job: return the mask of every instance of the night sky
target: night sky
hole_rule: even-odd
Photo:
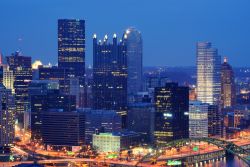
[[[62,18],[74,18],[86,20],[86,59],[87,65],[92,64],[92,37],[93,33],[97,33],[97,38],[103,38],[106,33],[110,36],[116,32],[120,38],[123,32],[127,27],[132,26],[137,28],[142,32],[144,43],[144,66],[191,66],[195,65],[195,46],[197,41],[211,41],[215,47],[217,47],[222,57],[226,55],[233,66],[250,66],[250,0],[0,0],[0,50],[5,56],[9,55],[18,49],[21,49],[23,55],[32,56],[33,60],[39,59],[44,63],[50,62],[54,64],[57,62],[57,19]]]

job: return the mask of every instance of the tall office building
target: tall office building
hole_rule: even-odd
[[[184,138],[188,138],[189,132],[189,123],[188,119],[189,103],[189,88],[180,86],[179,87],[177,83],[167,83],[165,87],[156,87],[155,90],[155,120],[154,135],[154,139],[156,144],[163,144],[169,141]]]
[[[108,43],[108,36],[106,35],[103,41],[97,42],[96,34],[94,35],[93,42],[93,85],[92,89],[93,97],[93,107],[96,109],[103,109],[123,111],[127,109],[127,57],[126,46],[124,41],[117,42],[116,34],[114,34],[113,43]]]
[[[216,48],[212,48],[212,44],[209,42],[200,42],[198,43],[197,44],[197,100],[198,100],[204,103],[213,104],[220,104],[221,92],[221,57],[218,53],[217,49]]]
[[[9,66],[9,70],[13,71],[14,77],[15,78],[14,83],[15,97],[17,113],[17,118],[20,126],[23,127],[24,125],[25,120],[24,119],[24,111],[25,113],[28,109],[28,86],[32,79],[32,78],[31,57],[22,56],[20,53],[21,52],[16,52],[10,56],[7,57],[7,62]]]
[[[189,106],[189,137],[192,138],[197,138],[208,137],[208,110],[209,104],[203,103],[202,103],[199,101],[190,101]]]
[[[85,20],[71,19],[62,19],[58,20],[58,67],[61,68],[67,68],[71,70],[74,77],[78,77],[80,82],[80,86],[84,86],[85,64]]]
[[[233,70],[231,66],[227,61],[227,58],[224,58],[224,62],[222,63],[221,70],[221,97],[222,107],[232,107],[236,102],[236,91],[234,79],[234,74]]]
[[[131,27],[126,30],[123,36],[123,40],[125,41],[127,48],[127,68],[128,76],[127,80],[128,98],[129,101],[133,99],[133,94],[134,96],[137,92],[142,91],[142,82],[143,70],[142,72],[143,64],[143,43],[141,33],[136,29]]]
[[[0,85],[0,100],[1,98],[0,107],[0,147],[8,146],[12,144],[13,144],[14,138],[14,134],[15,116],[15,104],[14,97],[11,92],[11,90],[7,89],[1,84]]]
[[[9,66],[4,66],[3,69],[3,85],[7,88],[5,89],[10,89],[14,95],[15,92],[14,85],[15,78],[12,70],[9,69]]]

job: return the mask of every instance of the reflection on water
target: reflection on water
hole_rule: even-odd
[[[247,167],[249,166],[237,157],[233,157],[231,158],[223,158],[222,160],[218,161],[210,162],[210,163],[205,165],[205,167]]]

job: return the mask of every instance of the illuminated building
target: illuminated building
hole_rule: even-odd
[[[155,113],[154,106],[152,103],[144,102],[139,102],[137,103],[136,103],[129,105],[128,113],[127,117],[128,127],[127,127],[129,131],[133,131],[139,134],[140,134],[142,143],[149,143],[153,142],[153,138],[154,120],[154,115]]]
[[[209,105],[208,110],[208,134],[209,138],[211,136],[217,136],[221,137],[222,133],[222,123],[223,125],[222,119],[222,115],[219,109],[218,105]]]
[[[127,57],[126,46],[124,42],[125,41],[117,42],[116,34],[114,34],[113,43],[108,43],[108,36],[106,35],[103,42],[99,41],[98,43],[97,40],[96,35],[94,35],[93,42],[93,85],[92,89],[93,97],[93,108],[98,109],[118,110],[124,114],[127,107]]]
[[[156,87],[155,90],[155,116],[154,135],[154,139],[156,144],[163,144],[168,142],[168,141],[185,138],[188,138],[189,132],[188,109],[189,111],[189,88],[180,86],[179,87],[177,83],[168,83],[163,87]]]
[[[202,103],[199,101],[190,101],[189,106],[189,137],[192,138],[197,138],[208,137],[208,108],[209,104],[203,103]]]
[[[102,133],[94,134],[93,137],[93,147],[96,147],[98,152],[118,152],[125,149],[129,149],[132,146],[137,146],[139,143],[139,137],[140,137],[137,133],[133,132],[126,131],[122,131],[120,132],[106,133]]]
[[[201,101],[203,103],[207,103],[212,105],[216,104],[220,104],[221,92],[221,57],[218,53],[217,49],[216,48],[212,48],[212,44],[209,42],[201,42],[197,43],[197,95],[197,100]]]
[[[25,113],[28,109],[28,86],[32,79],[31,59],[31,57],[22,56],[19,51],[9,56],[7,56],[7,62],[9,66],[9,70],[13,71],[14,76],[15,80],[14,81],[15,99],[17,112],[17,116],[18,122],[21,127],[24,127],[25,123],[24,116]]]
[[[91,144],[92,142],[92,135],[98,132],[99,133],[111,133],[116,131],[120,131],[122,128],[122,119],[121,117],[116,111],[112,110],[97,110],[86,108],[82,109],[78,109],[77,111],[82,112],[85,114],[86,121],[85,122],[85,144]]]
[[[0,87],[0,97],[1,101],[0,106],[0,147],[8,146],[13,144],[14,138],[14,134],[15,116],[15,102],[14,97],[11,92],[11,90],[7,89],[1,84]]]
[[[14,85],[14,79],[15,81],[14,75],[12,70],[10,70],[8,66],[2,66],[3,68],[3,85],[7,88],[5,89],[10,89],[14,95],[15,92]]]
[[[84,20],[72,19],[59,19],[58,22],[58,67],[61,68],[67,68],[71,70],[74,77],[78,77],[81,86],[84,86],[85,78],[84,80],[85,70],[85,22]]]
[[[224,108],[227,107],[232,107],[236,102],[236,91],[234,79],[234,73],[232,67],[228,64],[227,59],[228,58],[224,58],[224,62],[221,67],[221,95],[222,105]]]
[[[38,60],[34,61],[34,63],[32,65],[32,69],[38,69],[40,65],[41,67],[43,65],[41,61],[39,60]]]
[[[55,110],[48,110],[42,113],[42,135],[43,143],[48,146],[51,146],[59,148],[66,147],[72,150],[73,146],[82,146],[84,143],[85,135],[84,137],[85,127],[85,120],[84,113],[73,111],[72,112],[59,110],[57,109],[53,109]]]
[[[142,91],[142,80],[143,56],[143,44],[142,37],[140,32],[134,28],[131,27],[126,30],[123,36],[123,40],[125,41],[127,48],[127,71],[128,75],[127,82],[127,87],[128,99],[130,102],[131,98],[129,97],[132,97],[138,92]]]
[[[76,109],[75,102],[76,104],[75,97],[75,96],[68,95],[62,94],[59,91],[59,86],[58,82],[54,81],[38,80],[40,81],[32,81],[29,87],[30,103],[30,120],[31,138],[34,139],[41,139],[41,128],[43,123],[42,120],[42,114],[47,111],[49,110],[56,109],[63,111],[75,111]]]

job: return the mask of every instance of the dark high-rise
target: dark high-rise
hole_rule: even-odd
[[[234,79],[234,74],[233,70],[231,66],[227,61],[227,58],[224,58],[224,61],[221,67],[221,93],[222,107],[232,107],[236,102],[236,91]]]
[[[20,53],[21,52],[17,52],[7,57],[7,62],[9,66],[9,69],[13,71],[14,77],[15,78],[14,82],[15,98],[17,114],[17,118],[21,126],[22,125],[23,127],[24,123],[24,112],[27,111],[28,107],[28,86],[30,82],[32,79],[31,57],[22,56]]]
[[[59,91],[59,86],[58,82],[54,81],[44,81],[46,80],[40,81],[41,80],[37,81],[33,81],[29,86],[30,104],[30,113],[31,123],[30,121],[31,135],[32,139],[41,139],[41,129],[43,124],[42,119],[42,115],[43,113],[48,111],[49,110],[59,110],[62,112],[71,112],[76,110],[76,105],[75,107],[76,101],[75,96],[62,94]]]
[[[80,84],[82,86],[84,86],[85,64],[85,22],[84,20],[72,19],[61,19],[59,20],[58,21],[58,67],[61,68],[67,68],[71,70],[73,76],[79,78]]]
[[[97,41],[96,35],[94,35],[93,42],[93,86],[92,90],[93,96],[93,107],[96,109],[108,109],[122,111],[126,110],[127,106],[127,59],[126,46],[123,41],[117,42],[116,34],[114,34],[113,39],[113,43],[108,43],[108,36],[106,35],[103,41]]]
[[[179,87],[177,83],[167,83],[165,87],[156,87],[155,90],[155,119],[154,136],[155,144],[160,145],[158,144],[163,144],[169,141],[184,138],[188,138],[189,130],[189,122],[188,118],[189,104],[189,88],[180,86]]]

